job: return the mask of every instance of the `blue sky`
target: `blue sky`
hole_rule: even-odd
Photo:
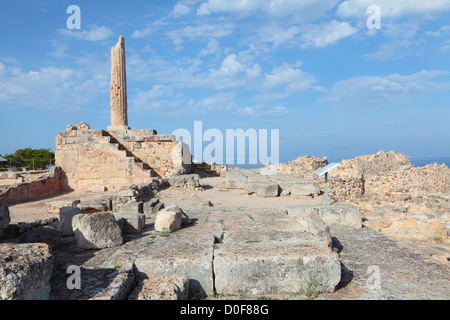
[[[0,155],[26,147],[55,149],[55,135],[69,124],[86,122],[96,129],[106,129],[109,123],[110,50],[121,34],[125,36],[128,88],[129,126],[134,129],[155,129],[160,133],[170,133],[179,128],[193,130],[194,121],[203,121],[203,129],[280,129],[280,161],[286,162],[305,154],[340,160],[358,155],[392,150],[416,157],[450,156],[450,0],[415,1],[411,0],[250,0],[110,1],[3,0],[0,15],[1,44],[0,49]],[[81,11],[81,30],[68,30],[66,22],[71,15],[65,12],[69,5],[78,5]],[[369,30],[367,7],[377,4],[381,11],[381,29]]]

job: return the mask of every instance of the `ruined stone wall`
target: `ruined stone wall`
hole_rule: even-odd
[[[187,153],[186,146],[172,135],[157,135],[156,131],[150,130],[104,131],[105,130],[78,129],[72,126],[68,126],[67,130],[58,133],[56,140],[56,164],[62,168],[63,172],[62,184],[64,189],[88,190],[93,186],[102,185],[110,189],[119,188],[123,186],[142,183],[151,181],[151,177],[163,177],[170,171],[180,167],[186,166],[183,161],[183,153]]]
[[[54,167],[45,173],[43,171],[41,177],[35,180],[30,182],[16,183],[11,185],[5,190],[0,193],[0,198],[4,203],[9,204],[18,202],[50,195],[60,192],[61,188],[61,177],[62,171],[60,167]]]

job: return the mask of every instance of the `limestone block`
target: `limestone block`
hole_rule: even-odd
[[[72,222],[73,216],[78,215],[76,214],[81,214],[81,212],[80,208],[76,207],[63,207],[61,208],[60,209],[60,222],[58,228],[59,231],[61,232],[62,236],[71,236],[73,235]]]
[[[59,214],[60,212],[60,208],[65,207],[75,207],[82,201],[78,200],[63,200],[59,201],[54,201],[47,204],[47,212],[50,214]]]
[[[276,180],[279,185],[282,191],[286,191],[290,192],[290,194],[294,195],[303,196],[316,195],[320,194],[320,188],[318,183],[313,181],[303,180]]]
[[[144,213],[143,208],[144,203],[142,202],[132,201],[121,204],[122,205],[118,206],[117,211],[122,212],[143,213]]]
[[[337,254],[333,252],[315,236],[300,232],[287,232],[267,231],[262,238],[260,231],[239,231],[225,232],[225,238],[222,244],[218,245],[214,253],[215,288],[218,294],[239,294],[254,295],[277,294],[289,292],[300,292],[313,279],[320,285],[320,292],[334,292],[341,278],[341,267]],[[312,279],[304,276],[311,272]]]
[[[186,188],[190,190],[194,190],[195,188],[200,186],[200,178],[198,174],[187,174],[189,175],[184,175],[166,178],[170,186],[170,187],[179,188]]]
[[[50,279],[53,269],[53,257],[50,253],[48,246],[42,243],[30,244],[16,244],[9,243],[5,244],[0,244],[0,300],[48,300],[51,290],[50,283]]]
[[[104,192],[108,189],[105,186],[101,185],[96,185],[91,187],[91,192],[95,193],[99,193]]]
[[[141,233],[145,226],[145,215],[141,213],[125,212],[112,212],[121,229],[123,233],[128,234],[137,234]]]
[[[104,212],[100,213],[75,215],[72,219],[72,228],[74,231],[76,240],[78,246],[84,249],[99,249],[117,246],[122,244],[123,240],[120,228],[113,214],[108,212]]]
[[[353,228],[358,229],[362,228],[362,216],[360,210],[356,207],[349,205],[341,204],[325,206],[327,205],[317,205],[297,206],[287,207],[288,213],[291,216],[303,216],[315,209],[318,209],[319,215],[329,228]]]
[[[297,215],[297,221],[301,230],[308,233],[318,236],[327,246],[331,247],[332,241],[331,235],[328,227],[322,219],[319,214],[317,208],[307,213],[303,212]]]
[[[107,198],[109,199],[99,199],[87,200],[83,201],[76,206],[81,209],[81,213],[85,214],[88,213],[92,213],[105,212],[111,210],[111,199]]]
[[[246,184],[248,181],[248,177],[244,175],[240,174],[232,173],[227,172],[226,177],[226,188],[229,189],[244,189]]]
[[[161,232],[172,232],[180,229],[181,228],[182,220],[182,216],[180,212],[178,211],[167,211],[164,209],[157,213],[155,221],[155,230]]]
[[[25,243],[45,243],[51,247],[52,247],[58,244],[61,237],[61,233],[56,229],[52,227],[48,226],[38,226],[40,227],[33,228],[20,235],[20,242]]]
[[[156,198],[154,198],[149,201],[144,203],[143,208],[144,213],[147,219],[155,220],[157,212],[163,209],[164,207],[164,203],[160,202],[160,200]]]
[[[189,297],[193,297],[197,295],[201,298],[203,292],[209,295],[214,294],[213,267],[212,263],[214,255],[214,234],[220,234],[222,226],[218,223],[202,223],[193,228],[184,228],[166,237],[159,237],[151,240],[156,242],[143,250],[141,246],[135,249],[141,251],[134,261],[135,268],[150,278],[154,278],[166,275],[186,275],[189,279]],[[124,253],[121,249],[114,255],[117,257],[123,257]],[[143,239],[143,244],[148,243],[149,239]]]
[[[189,280],[187,276],[176,276],[167,275],[149,279],[145,279],[140,282],[128,298],[128,300],[187,300],[189,292]]]
[[[22,234],[26,232],[31,229],[43,226],[49,226],[54,227],[58,224],[58,220],[59,221],[57,217],[45,217],[43,218],[29,219],[25,221],[20,222],[17,224],[19,233]]]
[[[251,182],[247,182],[245,185],[244,189],[247,194],[255,194],[262,197],[277,197],[279,194],[279,187],[277,183],[272,181],[255,181]]]
[[[183,225],[188,224],[190,223],[190,219],[186,213],[180,208],[175,204],[172,204],[164,208],[164,211],[169,212],[175,212],[180,214],[181,216],[182,221],[181,224]]]

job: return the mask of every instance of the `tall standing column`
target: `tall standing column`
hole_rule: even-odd
[[[111,126],[107,127],[109,131],[127,130],[131,128],[128,127],[127,110],[127,99],[126,76],[125,50],[124,41],[124,37],[120,35],[118,43],[111,49],[111,87],[110,96],[111,118]]]

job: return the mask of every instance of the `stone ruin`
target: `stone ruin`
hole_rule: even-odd
[[[155,177],[163,177],[173,171],[183,169],[185,173],[191,171],[189,147],[181,141],[177,141],[173,135],[158,135],[156,130],[133,130],[128,126],[127,105],[127,93],[124,37],[121,36],[117,44],[111,50],[111,88],[110,97],[111,125],[108,130],[92,129],[85,122],[78,125],[69,125],[66,130],[58,133],[56,140],[56,149],[55,158],[56,166],[61,167],[63,172],[61,180],[63,190],[89,190],[97,186],[102,186],[108,189],[119,189],[123,186],[149,182]]]
[[[342,241],[349,237],[349,246],[361,237],[377,244],[385,242],[387,247],[403,258],[409,256],[374,231],[363,229],[361,211],[354,206],[336,203],[327,207],[319,203],[308,205],[291,205],[284,208],[215,207],[208,200],[193,208],[181,208],[175,204],[161,202],[156,193],[166,188],[175,188],[190,192],[202,190],[200,176],[221,176],[228,191],[243,190],[245,196],[268,198],[319,199],[322,193],[319,183],[308,178],[279,173],[261,174],[256,170],[233,169],[205,163],[191,165],[189,149],[171,135],[158,135],[155,130],[130,130],[127,118],[126,81],[124,40],[122,36],[112,50],[111,91],[111,126],[106,130],[93,130],[85,123],[70,125],[56,137],[56,162],[61,171],[60,181],[63,188],[99,192],[109,189],[116,193],[88,201],[72,200],[48,202],[48,213],[59,214],[59,218],[45,218],[11,224],[9,208],[0,201],[0,255],[0,299],[155,300],[195,299],[204,297],[244,295],[252,297],[298,293],[306,295],[313,285],[313,299],[318,293],[331,294],[350,283],[353,274],[341,257]],[[69,287],[68,270],[79,270],[81,288]],[[419,265],[420,270],[436,270],[427,265]],[[350,293],[359,298],[362,292]]]

